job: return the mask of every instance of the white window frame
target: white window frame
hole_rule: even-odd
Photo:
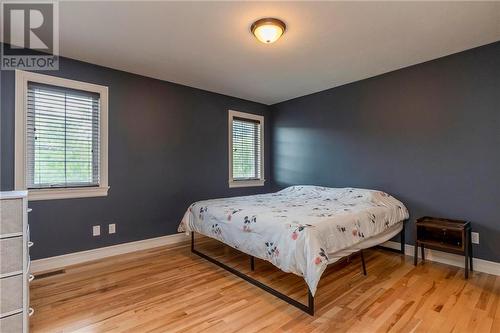
[[[16,70],[15,97],[15,190],[27,190],[27,184],[26,180],[27,170],[27,148],[26,150],[27,138],[26,128],[27,120],[27,106],[28,82],[32,82],[85,91],[96,93],[100,95],[100,169],[99,187],[93,187],[54,188],[46,189],[28,189],[28,196],[29,200],[39,200],[60,199],[107,196],[109,187],[108,184],[108,87],[84,82],[24,71]]]
[[[229,188],[246,187],[251,187],[264,186],[265,181],[265,177],[264,158],[265,145],[264,140],[264,116],[259,115],[231,110],[228,111],[228,144],[229,148],[228,152],[229,158]],[[260,166],[261,168],[260,172],[261,178],[256,180],[233,180],[233,163],[232,159],[233,155],[232,129],[233,117],[245,119],[260,121],[261,131],[260,129],[261,151],[261,162]]]

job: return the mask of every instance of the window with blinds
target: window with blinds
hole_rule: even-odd
[[[99,186],[100,165],[99,160],[99,134],[100,96],[96,93],[77,90],[32,82],[28,82],[26,117],[27,117],[26,150],[27,165],[26,184],[29,189],[80,187]]]
[[[230,154],[231,152],[230,161],[231,162],[230,169],[230,186],[250,186],[263,184],[263,141],[263,117],[261,116],[233,111],[230,111]]]
[[[261,178],[260,170],[261,158],[261,145],[260,136],[261,127],[259,121],[234,117],[232,125],[233,159],[233,180],[255,180]]]

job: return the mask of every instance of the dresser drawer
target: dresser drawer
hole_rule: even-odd
[[[17,314],[6,317],[0,319],[0,332],[17,333],[23,332],[23,315],[24,314],[21,313]]]
[[[14,233],[22,233],[23,209],[23,203],[22,199],[7,199],[0,202],[0,231],[2,235]]]
[[[0,265],[0,274],[4,275],[5,274],[21,271],[22,273],[23,267],[23,237],[11,237],[13,238],[0,239],[0,251],[2,259]]]
[[[23,305],[23,288],[24,278],[22,274],[18,275],[0,279],[0,314],[4,314],[12,311],[22,309]]]

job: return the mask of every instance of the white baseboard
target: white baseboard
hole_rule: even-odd
[[[35,273],[45,271],[59,269],[68,266],[131,252],[153,248],[166,245],[178,243],[189,240],[189,237],[182,233],[121,244],[85,251],[31,261],[31,272]],[[463,268],[464,266],[464,257],[462,256],[435,250],[426,249],[426,260],[438,262]],[[500,276],[500,263],[474,258],[473,260],[474,270]],[[388,241],[380,245],[382,246],[399,250],[400,246],[400,242]],[[405,244],[405,254],[409,256],[414,256],[414,246]]]
[[[464,268],[465,264],[464,261],[464,257],[459,255],[448,253],[436,250],[425,249],[426,260],[433,261],[450,265],[459,267]],[[500,263],[476,258],[473,258],[474,271],[482,272],[500,276]],[[401,250],[400,242],[389,241],[381,244],[381,246],[394,249]],[[414,246],[412,245],[405,244],[405,254],[409,256],[414,256]]]
[[[68,266],[108,257],[161,246],[178,243],[188,240],[190,238],[183,233],[170,235],[137,241],[131,242],[105,247],[63,255],[35,260],[31,261],[31,272],[34,273],[58,269]]]

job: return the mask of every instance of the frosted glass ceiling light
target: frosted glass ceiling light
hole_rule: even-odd
[[[251,31],[256,38],[263,43],[268,44],[273,43],[279,39],[286,30],[286,26],[284,22],[278,19],[274,18],[264,18],[258,20],[251,25]]]

